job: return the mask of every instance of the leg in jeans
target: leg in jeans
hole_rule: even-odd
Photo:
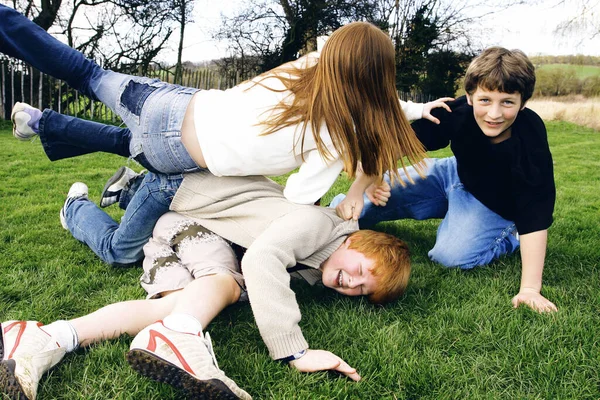
[[[65,217],[68,228],[75,238],[85,243],[105,262],[115,265],[127,265],[143,259],[143,247],[151,236],[155,223],[162,215],[168,211],[170,203],[182,180],[180,176],[169,177],[165,175],[149,172],[139,186],[138,190],[128,200],[128,205],[120,224],[116,222],[93,202],[84,198],[76,198],[65,208]]]
[[[169,174],[175,174],[194,171],[199,169],[190,157],[180,141],[180,129],[189,101],[197,89],[180,87],[149,78],[135,77],[105,70],[79,52],[60,42],[18,12],[5,6],[0,6],[0,51],[8,55],[21,59],[43,72],[67,82],[70,86],[92,98],[103,102],[121,117],[131,132],[129,151],[130,155],[137,158],[145,167],[154,171]]]
[[[52,161],[78,156],[99,151],[120,155],[124,157],[130,157],[129,149],[131,138],[131,133],[129,129],[98,123],[69,116],[47,109],[43,112],[39,127],[39,137],[48,158]]]
[[[466,190],[456,175],[456,182],[448,188],[449,207],[448,212],[438,228],[435,246],[428,252],[430,259],[449,267],[458,267],[465,269],[486,265],[503,255],[512,253],[518,249],[519,242],[515,235],[516,228],[514,223],[503,218],[485,206]]]
[[[428,166],[426,179],[422,179],[412,167],[406,168],[415,183],[410,184],[403,170],[399,170],[401,177],[408,184],[404,187],[396,183],[392,186],[391,196],[386,206],[376,206],[370,202],[368,198],[364,195],[364,206],[359,221],[360,229],[368,229],[380,222],[407,219],[423,220],[433,218],[444,218],[448,209],[448,201],[445,191],[445,183],[438,172],[440,168],[437,160],[433,159],[426,160]],[[335,207],[345,198],[345,194],[338,194],[331,203],[329,207]],[[390,183],[389,175],[385,175],[384,180]]]
[[[91,77],[101,71],[100,67],[91,60],[87,59],[84,55],[55,39],[37,25],[12,8],[0,5],[0,52],[22,60],[30,64],[34,67],[58,79],[64,80],[72,87],[95,99],[98,99],[90,89],[88,85]]]
[[[102,69],[93,61],[87,58],[81,53],[57,40],[31,21],[15,10],[5,6],[0,6],[0,52],[19,59],[28,63],[37,69],[51,76],[65,81],[72,87],[93,99],[101,101],[114,110],[118,95],[120,85],[129,76]]]
[[[395,185],[392,189],[391,197],[386,206],[382,207],[375,206],[365,196],[365,204],[359,222],[361,228],[368,228],[382,221],[391,221],[401,219],[410,219],[421,220],[435,218],[443,218],[438,230],[435,247],[428,254],[431,259],[448,267],[472,268],[479,265],[485,265],[502,255],[514,252],[520,244],[512,232],[516,231],[514,223],[504,219],[486,207],[465,190],[458,177],[455,157],[441,159],[427,159],[426,179],[420,178],[414,169],[409,168],[409,173],[416,183],[405,186]],[[343,199],[345,195],[338,195],[329,206],[334,207]],[[388,183],[390,178],[386,176]]]

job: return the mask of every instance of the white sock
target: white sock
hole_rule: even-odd
[[[58,343],[60,347],[65,348],[67,352],[71,352],[78,348],[79,344],[77,333],[73,326],[67,321],[63,320],[58,320],[48,325],[44,325],[42,329],[52,336]]]
[[[163,325],[168,328],[175,331],[184,333],[188,333],[196,335],[202,332],[202,325],[196,318],[189,314],[179,313],[169,315],[163,319]]]

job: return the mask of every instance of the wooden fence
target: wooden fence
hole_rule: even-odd
[[[10,112],[14,103],[19,102],[24,102],[40,109],[50,108],[60,113],[107,122],[115,122],[119,119],[110,109],[100,102],[91,100],[86,96],[81,95],[62,81],[49,76],[22,62],[9,59],[0,59],[0,119],[10,119]],[[203,89],[224,89],[235,86],[240,79],[236,77],[224,77],[215,72],[208,69],[199,69],[195,70],[184,70],[181,85]],[[150,77],[173,83],[173,74],[169,71],[152,71]]]
[[[115,123],[120,121],[118,116],[102,103],[97,101],[92,101],[86,96],[81,95],[62,81],[49,76],[22,62],[5,58],[0,60],[0,119],[10,119],[10,114],[13,104],[17,102],[24,102],[40,109],[50,108],[60,113],[110,123]],[[226,77],[208,69],[199,69],[195,70],[184,70],[181,85],[203,89],[226,89],[234,86],[241,80],[239,76],[233,77]],[[432,100],[430,96],[419,93],[399,93],[399,98],[416,102],[426,102]],[[173,75],[171,71],[153,71],[151,76],[169,82],[173,82]]]

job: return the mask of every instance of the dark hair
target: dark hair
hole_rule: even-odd
[[[472,61],[467,70],[464,82],[465,91],[471,96],[479,87],[491,91],[497,91],[505,93],[520,93],[523,105],[530,99],[533,94],[536,79],[534,66],[525,54],[520,50],[510,50],[500,47],[490,47],[484,51]]]

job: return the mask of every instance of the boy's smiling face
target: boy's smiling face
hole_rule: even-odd
[[[524,108],[522,102],[520,93],[505,93],[497,91],[489,91],[478,86],[476,91],[471,95],[467,94],[468,103],[473,106],[474,117],[479,127],[492,143],[499,143],[507,139],[511,136],[511,127],[517,117],[519,111]]]
[[[322,279],[324,286],[331,288],[344,295],[350,296],[369,295],[373,293],[377,287],[377,281],[371,271],[374,265],[374,261],[366,257],[361,253],[353,249],[348,248],[351,239],[348,239],[321,265]]]

